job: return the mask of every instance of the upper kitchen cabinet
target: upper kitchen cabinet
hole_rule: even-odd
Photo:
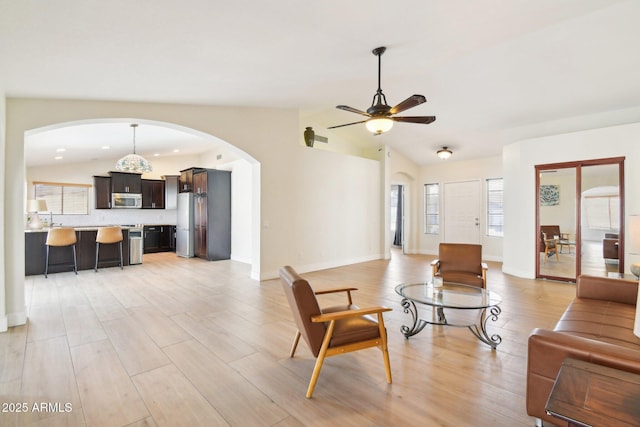
[[[164,175],[163,178],[165,181],[165,209],[177,209],[177,199],[179,184],[179,175]]]
[[[155,180],[141,179],[142,195],[142,209],[165,209],[165,180]]]
[[[179,184],[179,193],[186,192],[192,192],[193,184],[193,168],[181,171],[180,170]]]
[[[111,209],[111,178],[103,176],[94,176],[94,187],[95,209]]]
[[[180,171],[179,184],[179,192],[194,192],[194,174],[206,169],[193,167]]]
[[[118,172],[110,172],[111,180],[111,189],[112,193],[133,193],[138,194],[142,193],[142,185],[141,174],[134,173]]]
[[[193,174],[193,190],[194,194],[198,194],[207,193],[208,181],[208,175],[207,171],[201,171]]]

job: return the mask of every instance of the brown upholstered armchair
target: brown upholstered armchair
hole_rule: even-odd
[[[568,236],[568,234],[564,235],[560,233],[560,225],[541,225],[540,228],[540,252],[544,254],[543,261],[545,264],[548,257],[555,254],[558,261],[559,259],[559,251],[558,253],[559,240],[561,237]]]
[[[293,313],[294,319],[298,329],[290,353],[290,357],[294,356],[300,337],[303,337],[316,359],[315,367],[308,388],[306,397],[311,398],[314,389],[320,373],[325,357],[341,354],[371,347],[377,347],[382,351],[388,384],[392,382],[391,372],[387,345],[387,337],[382,313],[392,309],[380,306],[361,309],[353,304],[351,294],[357,288],[345,288],[314,292],[307,280],[298,275],[292,267],[286,266],[280,269],[281,282]],[[329,307],[321,309],[315,295],[342,292],[346,293],[347,301],[345,305]],[[377,319],[371,316],[377,314]]]
[[[488,267],[486,263],[482,262],[482,246],[475,244],[466,244],[440,243],[438,259],[432,261],[431,265],[433,277],[440,276],[446,281],[465,284],[479,287],[486,288],[486,274]]]

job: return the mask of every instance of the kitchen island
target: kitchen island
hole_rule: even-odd
[[[25,276],[44,274],[46,258],[46,243],[48,228],[25,230]],[[75,227],[77,240],[76,247],[78,270],[86,270],[93,269],[95,264],[96,240],[98,226],[85,226],[81,227]],[[49,274],[64,271],[70,271],[68,264],[73,264],[73,255],[70,247],[51,248],[49,262]],[[119,265],[118,244],[100,246],[100,268]],[[130,265],[129,228],[122,226],[123,239],[122,246],[123,266]],[[67,264],[61,267],[55,264]]]

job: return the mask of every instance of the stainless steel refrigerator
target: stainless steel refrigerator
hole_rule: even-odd
[[[177,206],[176,235],[176,255],[183,257],[194,257],[194,200],[193,193],[185,193],[178,193]]]

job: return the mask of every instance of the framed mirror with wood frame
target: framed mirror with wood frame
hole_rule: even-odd
[[[624,157],[536,165],[536,277],[557,280],[574,282],[579,274],[588,274],[600,276],[613,276],[624,273]]]

